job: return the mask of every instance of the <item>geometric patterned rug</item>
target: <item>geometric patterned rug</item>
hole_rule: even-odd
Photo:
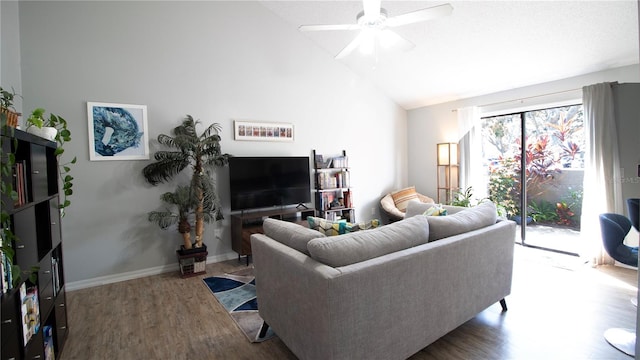
[[[218,301],[227,311],[231,317],[250,342],[261,342],[270,339],[275,335],[270,327],[265,337],[261,338],[258,337],[263,321],[258,312],[258,306],[256,297],[255,282],[255,278],[252,273],[251,268],[243,271],[232,274],[204,278],[203,281],[208,288]]]

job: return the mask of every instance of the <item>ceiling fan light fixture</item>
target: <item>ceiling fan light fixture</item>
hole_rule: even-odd
[[[377,55],[378,49],[408,51],[415,47],[413,43],[388,29],[429,20],[448,15],[454,10],[450,4],[445,4],[390,17],[385,9],[380,6],[381,0],[363,0],[363,11],[359,12],[356,17],[357,22],[352,24],[318,25],[301,25],[298,30],[303,31],[342,30],[361,30],[359,34],[344,48],[334,58],[341,59],[357,49],[364,55]]]
[[[386,9],[380,7],[380,12],[375,16],[367,16],[364,11],[359,12],[356,18],[357,20],[357,24],[364,29],[366,28],[375,29],[382,29],[386,27],[387,13]]]

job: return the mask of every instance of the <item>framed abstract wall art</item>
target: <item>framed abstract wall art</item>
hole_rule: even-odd
[[[147,105],[139,105],[93,102],[87,102],[90,161],[115,160],[146,160],[150,158],[149,154],[147,120]]]
[[[237,140],[260,141],[269,141],[292,142],[294,138],[294,129],[292,124],[284,123],[263,122],[243,121],[234,120],[234,139]]]

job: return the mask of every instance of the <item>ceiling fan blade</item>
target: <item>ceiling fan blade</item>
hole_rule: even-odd
[[[425,21],[433,19],[450,15],[454,8],[449,4],[444,4],[437,6],[428,8],[411,12],[393,17],[387,18],[386,25],[390,27],[394,27],[404,25]]]
[[[412,42],[399,35],[393,31],[388,29],[385,29],[380,32],[379,37],[379,43],[381,48],[394,51],[408,51],[414,48],[416,46]]]
[[[334,25],[302,25],[298,27],[299,31],[316,31],[337,30],[357,30],[361,28],[356,24],[336,24]]]
[[[350,54],[354,50],[359,47],[365,35],[365,32],[360,32],[352,41],[335,56],[335,59],[341,59],[345,57]]]
[[[363,2],[364,16],[368,19],[376,19],[380,16],[381,0],[363,0]]]

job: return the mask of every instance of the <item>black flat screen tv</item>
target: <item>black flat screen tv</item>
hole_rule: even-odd
[[[311,202],[310,172],[309,157],[230,157],[229,162],[230,188],[231,211],[244,210],[281,206],[296,205]]]

